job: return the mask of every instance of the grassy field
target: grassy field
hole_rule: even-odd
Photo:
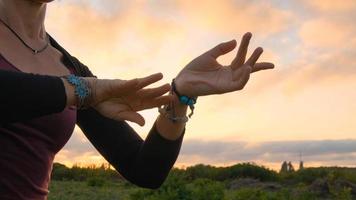
[[[326,167],[312,168],[308,168],[301,170],[289,172],[276,172],[263,167],[250,164],[239,164],[228,167],[218,167],[203,165],[198,165],[190,167],[184,170],[180,169],[173,169],[162,186],[158,190],[142,189],[128,182],[118,175],[115,171],[102,168],[82,168],[78,167],[72,168],[67,168],[62,165],[57,164],[52,174],[52,180],[49,188],[50,192],[48,198],[50,200],[351,200],[356,199],[356,168],[350,168]]]
[[[51,181],[49,190],[50,192],[48,198],[50,200],[89,200],[87,199],[94,200],[126,200],[130,199],[129,196],[130,193],[135,192],[136,188],[130,188],[121,183],[105,182],[105,184],[101,186],[89,186],[88,182],[80,181],[57,181],[53,180],[55,181]]]
[[[212,182],[204,183],[200,186],[191,183],[186,185],[186,187],[190,188],[191,193],[182,192],[177,188],[178,192],[173,189],[168,190],[148,190],[138,188],[129,184],[107,182],[101,186],[90,186],[88,182],[72,181],[52,181],[50,187],[49,200],[131,200],[201,200],[275,200],[323,200],[330,199],[341,200],[349,200],[356,199],[355,197],[351,195],[350,190],[346,188],[336,193],[335,192],[331,195],[325,194],[325,195],[309,191],[307,186],[303,185],[273,189],[260,186],[248,186],[237,189],[225,189],[219,190],[218,185],[212,186]]]

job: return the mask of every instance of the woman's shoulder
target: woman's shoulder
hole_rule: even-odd
[[[70,66],[71,64],[75,70],[77,74],[77,75],[85,77],[96,77],[91,71],[88,66],[87,66],[80,61],[79,59],[74,56],[73,56],[64,48],[50,35],[48,34],[51,45],[60,51],[63,55],[66,62],[69,62]]]
[[[76,63],[77,66],[78,64],[79,75],[85,77],[96,77],[96,78],[98,77],[94,75],[91,71],[88,66],[87,66],[81,62],[76,57],[72,56],[70,56],[74,63]]]

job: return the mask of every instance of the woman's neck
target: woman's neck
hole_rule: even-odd
[[[46,4],[42,3],[37,3],[27,0],[0,0],[0,18],[5,22],[22,37],[25,37],[22,39],[33,41],[31,42],[41,41],[45,40],[46,34],[44,23],[45,16],[46,10]]]

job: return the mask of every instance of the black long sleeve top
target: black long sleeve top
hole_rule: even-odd
[[[129,181],[139,186],[153,189],[159,187],[164,181],[178,156],[184,135],[185,128],[180,138],[173,141],[163,138],[157,130],[154,124],[144,141],[125,121],[117,121],[107,118],[92,108],[84,110],[74,110],[66,107],[66,95],[63,83],[59,77],[20,72],[15,70],[8,70],[1,68],[7,62],[0,62],[0,168],[0,195],[1,199],[16,197],[16,199],[45,199],[48,192],[47,190],[50,172],[54,156],[67,141],[71,134],[61,134],[57,127],[48,127],[48,124],[66,125],[67,121],[62,119],[61,116],[75,116],[75,123],[80,127],[84,134],[105,159],[124,177]],[[85,77],[94,76],[88,67],[72,56],[50,36],[51,45],[63,53],[63,63],[76,75]],[[62,131],[72,132],[72,127]]]

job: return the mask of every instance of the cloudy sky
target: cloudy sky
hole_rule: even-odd
[[[75,56],[88,65],[92,72],[101,78],[114,78],[127,79],[144,76],[156,72],[162,72],[165,77],[161,83],[168,82],[191,60],[221,42],[239,38],[248,30],[254,34],[250,49],[262,46],[265,52],[261,60],[275,62],[276,69],[254,74],[243,91],[217,96],[200,97],[193,119],[187,124],[187,132],[176,166],[184,166],[200,163],[219,165],[227,165],[239,162],[254,162],[276,169],[283,160],[298,161],[301,153],[306,166],[333,165],[356,166],[356,21],[356,1],[352,0],[333,1],[329,0],[200,0],[193,1],[185,0],[59,0],[49,4],[46,23],[47,31]],[[64,164],[102,162],[102,158],[87,140],[77,126],[72,137],[63,150],[57,155],[56,161]],[[157,109],[142,112],[146,120],[147,124],[143,127],[131,124],[144,139],[157,116]],[[229,64],[234,56],[235,51],[219,59],[222,64]]]

